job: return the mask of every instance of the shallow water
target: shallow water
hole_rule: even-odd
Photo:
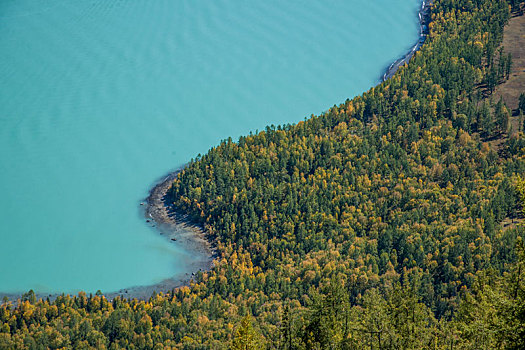
[[[0,4],[0,98],[0,292],[26,291],[31,288],[40,292],[111,291],[130,286],[153,284],[165,278],[185,272],[194,258],[176,243],[170,242],[145,223],[139,204],[156,180],[229,136],[236,137],[269,124],[296,122],[366,90],[377,82],[388,65],[412,46],[419,33],[417,17],[420,0],[238,1],[168,0],[144,1],[2,0]]]

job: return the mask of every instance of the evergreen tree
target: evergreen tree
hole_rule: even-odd
[[[520,111],[525,114],[525,93],[521,93],[519,97],[518,106],[519,111]]]
[[[500,133],[502,133],[506,132],[509,126],[510,111],[509,113],[509,111],[503,102],[502,97],[498,102],[495,107],[495,111],[494,118],[498,129]]]
[[[256,333],[253,328],[251,319],[249,316],[245,316],[241,321],[240,325],[235,332],[230,349],[233,350],[254,350],[258,348],[256,339],[257,337]]]

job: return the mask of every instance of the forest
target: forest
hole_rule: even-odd
[[[511,110],[492,94],[509,76],[513,58],[501,46],[505,24],[522,9],[523,1],[485,0],[434,0],[428,38],[419,52],[390,79],[355,98],[292,125],[270,126],[234,141],[230,138],[191,161],[173,182],[168,199],[175,210],[189,215],[192,221],[204,227],[219,254],[211,271],[199,272],[189,286],[155,294],[148,300],[107,299],[102,295],[64,295],[52,300],[37,300],[32,290],[17,301],[4,300],[0,308],[0,349],[78,348],[87,349],[517,349],[525,348],[525,145],[524,128],[525,92],[520,97],[518,110]]]

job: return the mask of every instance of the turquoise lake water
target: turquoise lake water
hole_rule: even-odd
[[[39,292],[111,291],[135,285],[149,285],[168,277],[186,272],[194,257],[147,225],[139,206],[156,180],[229,136],[234,138],[268,125],[296,122],[361,93],[377,83],[388,65],[417,42],[419,0],[266,1],[88,0],[0,0],[0,292],[18,292],[33,289]]]

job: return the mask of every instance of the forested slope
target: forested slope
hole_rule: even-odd
[[[214,270],[198,274],[192,286],[154,297],[148,302],[115,299],[111,304],[101,296],[60,297],[54,302],[28,300],[16,306],[5,304],[0,308],[0,347],[30,347],[40,344],[55,347],[216,348],[280,348],[284,349],[351,348],[519,348],[524,346],[525,299],[521,215],[524,184],[520,177],[525,171],[525,141],[521,132],[508,137],[510,111],[500,102],[489,99],[495,85],[507,78],[511,60],[497,49],[510,14],[509,2],[496,0],[434,0],[429,38],[419,53],[392,78],[362,95],[295,125],[273,126],[233,142],[230,138],[192,162],[178,176],[169,193],[174,207],[205,227],[215,241],[219,255]]]

